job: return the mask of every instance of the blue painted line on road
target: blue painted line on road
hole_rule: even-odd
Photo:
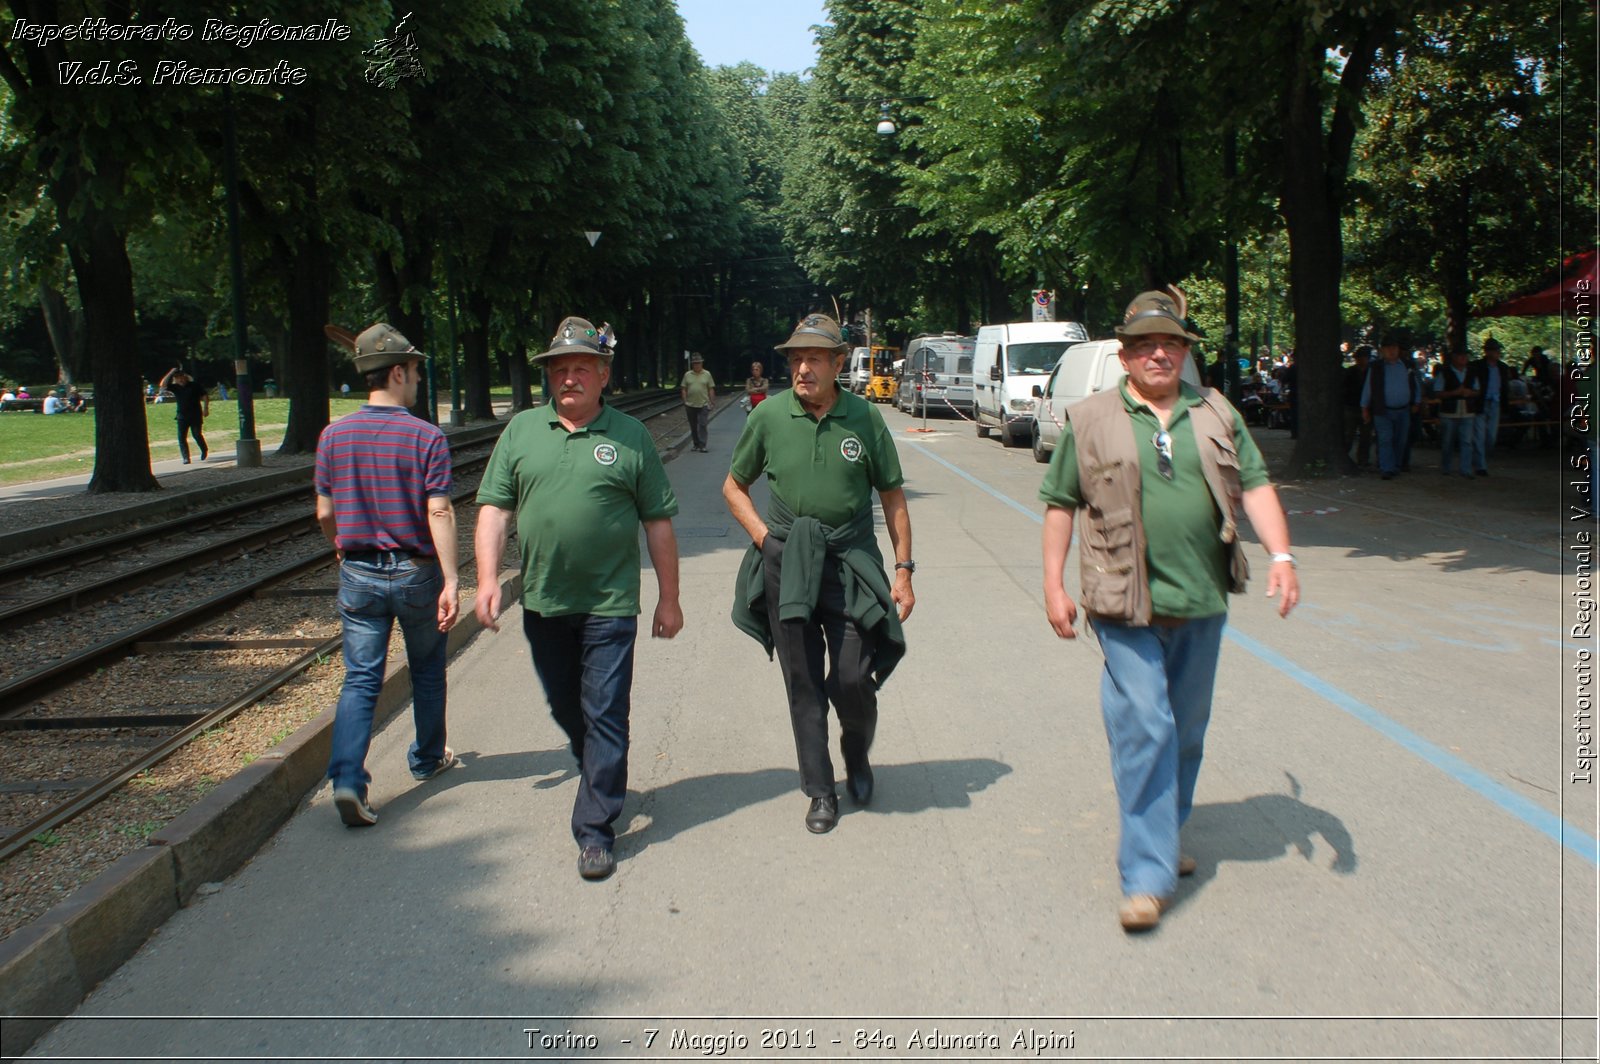
[[[1562,844],[1594,865],[1600,866],[1600,846],[1595,838],[1567,823],[1563,819],[1494,780],[1469,764],[1340,690],[1251,637],[1229,627],[1224,631],[1228,639],[1421,759],[1426,761],[1519,819]]]
[[[906,445],[916,450],[933,461],[949,470],[979,489],[1041,524],[1043,519],[1040,513],[997,490],[931,451],[927,448],[913,441],[905,441]]]
[[[1256,640],[1229,626],[1224,631],[1231,641],[1343,711],[1536,830],[1553,839],[1594,866],[1600,867],[1600,841],[1493,779],[1460,758],[1448,752]],[[987,493],[1042,524],[1042,516],[917,443],[906,444]]]

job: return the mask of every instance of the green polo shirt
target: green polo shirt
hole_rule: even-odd
[[[1228,551],[1218,536],[1223,522],[1205,480],[1188,410],[1201,402],[1199,395],[1185,382],[1171,417],[1173,477],[1170,481],[1160,474],[1154,436],[1161,426],[1155,411],[1131,397],[1124,382],[1118,387],[1131,420],[1139,456],[1142,522],[1144,526],[1152,608],[1156,615],[1186,618],[1210,617],[1227,611]],[[1075,441],[1070,420],[1066,423],[1038,494],[1045,504],[1075,510],[1082,504]],[[1264,460],[1238,413],[1234,411],[1233,436],[1239,459],[1241,485],[1245,491],[1270,483]]]
[[[899,488],[904,481],[894,442],[878,408],[850,392],[840,392],[833,408],[820,418],[808,413],[792,389],[758,405],[749,416],[733,451],[730,473],[737,482],[748,487],[765,472],[771,489],[799,516],[811,516],[830,526],[841,525],[871,501],[872,492]]]
[[[590,614],[613,617],[634,616],[640,612],[639,522],[673,517],[679,508],[651,435],[639,421],[606,405],[595,420],[575,431],[565,429],[553,404],[520,413],[507,426],[495,446],[477,493],[477,503],[515,512],[522,559],[523,607],[547,616]]]

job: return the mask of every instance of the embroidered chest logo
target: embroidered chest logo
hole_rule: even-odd
[[[859,461],[862,456],[864,449],[862,442],[856,437],[852,436],[845,439],[841,442],[840,451],[842,456],[848,461],[854,463]]]
[[[595,459],[599,464],[607,466],[613,465],[618,459],[618,452],[615,446],[609,443],[600,443],[595,447],[594,454]]]

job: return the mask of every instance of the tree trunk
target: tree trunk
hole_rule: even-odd
[[[322,328],[328,321],[331,250],[321,237],[309,237],[295,251],[287,286],[289,310],[289,340],[285,387],[290,401],[288,422],[283,440],[277,452],[281,455],[314,453],[322,430],[328,425],[330,416],[328,342]]]
[[[1468,351],[1468,330],[1469,302],[1472,294],[1470,229],[1472,222],[1470,195],[1464,196],[1454,217],[1455,239],[1446,243],[1455,250],[1446,252],[1441,273],[1441,290],[1446,310],[1446,348],[1444,361],[1448,364],[1448,355],[1456,350]]]
[[[1354,473],[1354,464],[1346,452],[1342,424],[1339,296],[1342,250],[1339,213],[1328,194],[1320,99],[1313,85],[1303,84],[1288,103],[1284,134],[1285,178],[1282,207],[1290,239],[1290,294],[1293,311],[1299,434],[1289,463],[1293,474]]]
[[[492,420],[494,416],[492,407],[490,374],[491,370],[488,343],[488,326],[493,304],[487,293],[479,290],[469,292],[464,301],[467,320],[462,324],[460,337],[463,349],[464,375],[464,405],[466,417],[470,420]]]
[[[526,351],[519,347],[515,347],[508,350],[506,354],[512,393],[512,413],[533,408],[532,377]]]
[[[1281,208],[1290,236],[1290,276],[1297,372],[1298,437],[1290,459],[1289,474],[1354,473],[1354,464],[1346,451],[1342,422],[1340,327],[1340,291],[1343,265],[1341,219],[1347,174],[1356,128],[1356,117],[1377,49],[1393,31],[1392,26],[1376,23],[1368,28],[1366,38],[1347,52],[1333,112],[1325,130],[1322,86],[1326,51],[1317,41],[1295,41],[1281,109],[1285,171]]]
[[[68,250],[77,278],[85,319],[95,390],[95,464],[88,491],[92,493],[151,491],[160,487],[151,472],[145,405],[142,392],[132,272],[126,249],[126,236],[107,220],[92,214],[74,224],[75,236],[68,238]],[[57,198],[57,203],[71,203],[71,196]]]
[[[39,285],[40,306],[58,366],[58,376],[61,383],[71,385],[88,378],[88,351],[82,311],[70,309],[63,293],[42,281]]]

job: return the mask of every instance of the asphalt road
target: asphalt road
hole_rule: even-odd
[[[1157,932],[1129,938],[1117,924],[1116,812],[1097,700],[1100,655],[1091,635],[1064,645],[1043,620],[1036,493],[1043,467],[952,420],[919,424],[888,410],[902,450],[919,567],[909,655],[881,696],[876,800],[824,837],[806,833],[778,668],[728,621],[733,575],[745,542],[719,498],[739,412],[713,422],[710,454],[686,453],[668,467],[679,496],[685,630],[676,640],[640,642],[634,698],[632,774],[616,875],[600,885],[579,881],[569,826],[574,768],[538,691],[515,611],[451,665],[451,739],[465,766],[419,786],[404,771],[410,724],[403,714],[373,744],[375,830],[343,829],[323,788],[250,866],[181,913],[32,1053],[57,1059],[877,1058],[988,1059],[1596,1059],[1596,789],[1571,782],[1573,656],[1594,643],[1566,632],[1560,477],[1446,484],[1424,472],[1381,486],[1374,478],[1287,489],[1305,603],[1285,622],[1263,596],[1265,567],[1231,614],[1197,804],[1184,844],[1200,863]]]

